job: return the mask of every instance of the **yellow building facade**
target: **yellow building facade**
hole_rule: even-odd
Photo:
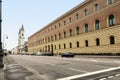
[[[28,52],[52,52],[55,54],[59,54],[65,52],[70,52],[78,54],[108,54],[106,53],[119,54],[120,52],[120,9],[120,0],[85,0],[84,2],[78,5],[55,20],[47,25],[37,32],[32,35],[28,38]]]

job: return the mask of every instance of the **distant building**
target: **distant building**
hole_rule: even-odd
[[[25,41],[23,47],[24,52],[28,52],[28,41]]]
[[[78,54],[109,54],[107,53],[114,54],[120,54],[120,0],[85,0],[84,2],[78,5],[72,9],[67,12],[63,15],[57,18],[57,19],[45,26],[41,29],[32,35],[28,38],[28,51],[31,52],[39,52],[37,51],[44,52],[52,52],[55,54],[57,54],[65,52],[70,52]]]
[[[25,36],[24,38],[25,31],[23,26],[23,24],[19,30],[18,37],[18,53],[23,53],[27,52],[27,45],[28,47],[27,43],[28,44],[26,40],[25,42]]]
[[[11,50],[11,54],[18,54],[18,46],[16,47]]]

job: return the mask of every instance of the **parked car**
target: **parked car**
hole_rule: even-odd
[[[62,57],[74,57],[76,55],[70,52],[64,52],[66,53],[62,53],[61,56]]]
[[[32,52],[34,53],[31,53],[31,55],[36,55],[36,52]]]
[[[43,55],[46,56],[53,56],[55,55],[51,52],[44,52]]]
[[[42,56],[42,53],[41,52],[37,52],[36,55],[37,56]]]

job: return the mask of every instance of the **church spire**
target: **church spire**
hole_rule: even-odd
[[[22,24],[21,30],[24,31],[24,26]]]

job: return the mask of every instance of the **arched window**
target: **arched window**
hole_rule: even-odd
[[[48,36],[48,42],[50,42],[50,38]]]
[[[53,27],[51,27],[51,31],[53,31]]]
[[[88,24],[85,24],[85,33],[89,32],[88,31]]]
[[[64,38],[66,38],[66,32],[64,30]]]
[[[71,49],[72,47],[72,43],[69,43],[70,47]]]
[[[88,40],[85,40],[85,46],[88,47]]]
[[[99,46],[100,45],[100,41],[97,37],[96,39],[96,45]]]
[[[113,15],[110,15],[109,18],[109,26],[114,26],[115,24],[115,19]]]
[[[112,44],[110,45],[115,44],[115,40],[114,36],[110,36],[110,44]]]
[[[80,15],[76,14],[76,20],[78,20],[79,16]]]
[[[70,28],[69,33],[71,37],[72,35],[72,30]]]
[[[77,42],[77,47],[79,47],[79,42],[77,40],[76,44]]]
[[[55,24],[55,29],[56,31],[57,27]]]
[[[72,21],[71,16],[69,19],[70,24]]]
[[[59,43],[59,49],[61,49],[61,45]]]
[[[56,44],[55,46],[55,51],[56,49]]]
[[[53,41],[53,36],[51,36],[51,41]]]
[[[59,33],[59,39],[61,39],[61,33]]]
[[[66,25],[66,21],[64,19],[64,25]]]
[[[85,10],[85,16],[89,15],[88,14],[88,10]]]
[[[96,12],[99,8],[98,4],[95,4],[95,10]]]
[[[55,34],[55,40],[57,40],[57,36]]]
[[[61,24],[59,22],[59,27],[61,27]]]
[[[100,24],[99,20],[96,20],[95,23],[95,30],[99,30],[100,28]]]
[[[66,44],[64,44],[64,49],[66,49]]]
[[[79,27],[76,27],[76,34],[79,35],[80,33]]]
[[[24,36],[24,34],[21,35]]]
[[[108,0],[108,4],[112,4],[113,2],[113,0]]]

